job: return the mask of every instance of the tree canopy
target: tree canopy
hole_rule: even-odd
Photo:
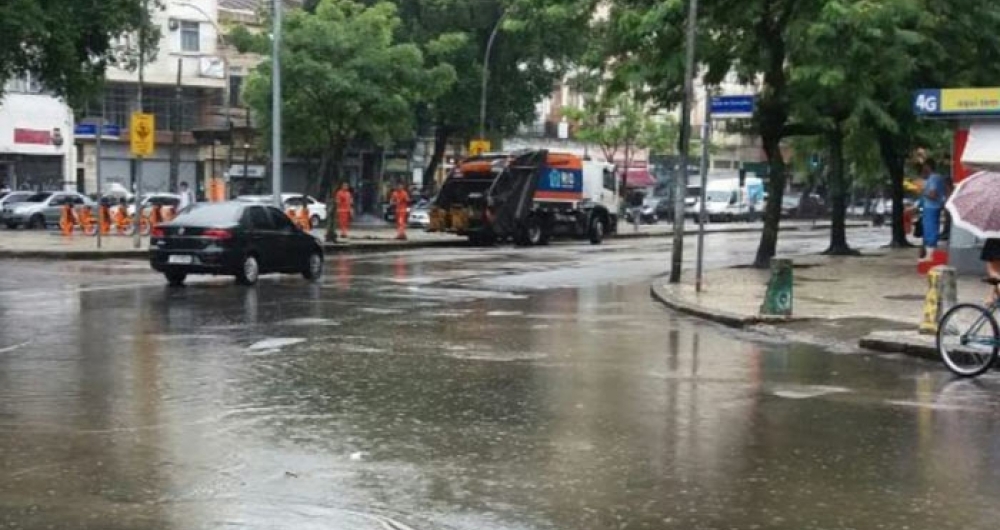
[[[414,43],[400,43],[397,36],[401,22],[395,4],[382,2],[368,6],[348,0],[319,0],[313,12],[293,10],[285,20],[282,60],[285,147],[290,153],[320,160],[313,185],[325,196],[336,179],[341,177],[341,166],[347,148],[355,141],[363,140],[382,145],[392,140],[412,137],[415,104],[436,98],[454,82],[455,74],[451,65],[426,66],[421,50]],[[270,129],[271,63],[268,59],[256,69],[248,82],[245,97],[261,119],[264,129]],[[236,32],[233,39],[239,46],[265,52],[270,41],[267,36]]]
[[[87,97],[102,82],[107,66],[118,62],[112,42],[117,37],[138,32],[141,27],[148,27],[149,14],[142,0],[6,0],[0,3],[0,91],[8,80],[29,72],[38,77],[43,86],[75,103]],[[155,31],[146,31],[146,41],[151,51],[158,35]],[[160,4],[154,0],[146,2],[153,10]]]

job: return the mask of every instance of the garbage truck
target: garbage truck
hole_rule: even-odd
[[[464,160],[451,171],[431,207],[429,231],[454,233],[468,238],[473,244],[486,245],[508,239],[521,246],[545,245],[554,237],[564,236],[589,240],[593,244],[600,244],[605,236],[616,232],[618,223],[617,212],[618,198],[616,173],[612,164],[587,160],[573,154],[553,152],[546,150],[529,150],[511,153],[487,153]]]

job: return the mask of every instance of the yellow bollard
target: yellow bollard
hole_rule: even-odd
[[[944,266],[936,266],[928,272],[928,288],[923,307],[923,316],[919,328],[920,334],[936,334],[941,316],[957,302],[956,273],[955,268]]]

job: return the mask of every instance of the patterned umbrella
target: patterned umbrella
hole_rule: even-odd
[[[954,191],[946,205],[947,209],[951,214],[953,224],[969,231],[979,238],[985,239],[1000,238],[1000,173],[985,171],[973,175],[962,181]]]

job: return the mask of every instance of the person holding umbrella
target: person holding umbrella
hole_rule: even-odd
[[[978,238],[986,240],[979,258],[986,263],[986,273],[989,278],[1000,278],[1000,173],[989,171],[983,171],[970,176],[958,184],[946,205],[947,210],[951,215],[952,225],[967,230]],[[988,301],[992,301],[993,290]]]

